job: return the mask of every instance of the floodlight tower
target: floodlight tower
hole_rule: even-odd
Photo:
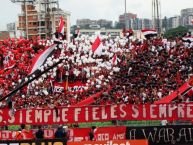
[[[153,28],[157,30],[158,34],[162,33],[161,32],[161,5],[159,0],[152,0],[152,22]]]
[[[16,3],[21,3],[24,7],[24,11],[25,21],[24,19],[25,27],[25,32],[27,33],[25,33],[27,40],[28,38],[28,24],[27,11],[27,3],[32,3],[32,5],[35,1],[36,3],[36,0],[11,0],[11,2]]]
[[[127,19],[126,21],[127,17],[126,15],[127,11],[126,7],[127,9],[126,4],[127,6],[126,0],[125,1],[125,10],[124,14],[125,24],[125,30],[127,30]]]
[[[51,31],[53,31],[52,28],[55,27],[55,17],[57,16],[53,15],[57,13],[58,16],[59,6],[59,1],[57,0],[39,0],[39,4],[43,7],[45,13],[45,17],[46,31],[48,37],[51,37],[53,32]]]

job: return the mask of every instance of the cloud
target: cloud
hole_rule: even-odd
[[[106,19],[115,21],[119,21],[118,20],[119,15],[124,13],[124,6],[125,0],[59,0],[60,6],[61,8],[70,12],[71,12],[71,20],[72,24],[75,24],[77,19],[87,18],[92,19]],[[18,15],[21,11],[21,7],[19,4],[15,4],[13,3],[9,0],[1,0],[0,9],[0,30],[5,30],[6,28],[6,24],[12,22],[18,21]],[[161,16],[163,17],[165,16],[170,17],[176,15],[180,15],[180,13],[181,9],[193,7],[193,1],[191,0],[160,0],[161,2]],[[151,18],[152,14],[151,13],[151,8],[152,0],[127,0],[127,11],[132,13],[136,13],[137,14],[139,18]]]
[[[1,0],[0,7],[0,30],[6,30],[6,25],[9,23],[18,21],[18,15],[21,10],[20,11],[21,7],[19,4],[15,4],[13,3],[9,0]]]
[[[125,0],[80,0],[60,0],[61,7],[67,10],[72,12],[72,24],[75,24],[77,18],[78,19],[84,18],[97,19],[104,18],[109,19],[115,21],[116,19],[117,21],[120,14],[124,13],[124,4]],[[176,15],[180,15],[181,8],[182,9],[187,8],[191,6],[192,8],[193,6],[193,1],[191,0],[160,0],[161,4],[161,15],[162,17],[166,16],[170,17]],[[137,14],[139,18],[152,18],[152,13],[151,15],[152,10],[151,6],[152,4],[152,0],[134,0],[136,1],[127,0],[127,12],[135,13]]]

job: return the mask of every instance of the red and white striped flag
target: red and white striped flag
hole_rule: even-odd
[[[189,42],[193,42],[193,36],[186,36],[181,39],[184,41]]]
[[[10,50],[7,55],[5,57],[3,61],[4,66],[4,70],[10,69],[14,67],[16,64],[16,62],[14,58],[14,55]]]
[[[102,52],[102,48],[103,46],[99,37],[97,37],[92,45],[92,49],[93,53],[99,56],[101,56]]]
[[[56,44],[53,44],[53,45],[49,47],[43,51],[36,55],[32,61],[32,65],[31,69],[29,73],[30,74],[34,73],[40,66],[44,65],[48,57],[52,55],[52,51],[53,53],[56,46]]]
[[[151,35],[157,35],[157,31],[153,29],[145,29],[141,30],[143,34],[145,37]]]
[[[60,33],[64,34],[64,27],[65,23],[63,17],[61,15],[60,19],[58,31],[58,33]]]

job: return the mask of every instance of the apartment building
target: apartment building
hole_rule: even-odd
[[[186,9],[182,9],[181,12],[181,22],[183,26],[187,26],[192,25],[192,22],[191,22],[193,18],[193,8],[188,8]]]
[[[175,17],[170,17],[168,20],[167,25],[168,23],[167,28],[172,29],[170,28],[175,28],[181,25],[181,17],[179,16],[173,16]]]
[[[119,22],[121,23],[125,23],[125,21],[128,21],[132,19],[136,19],[137,18],[137,14],[130,13],[126,13],[126,14],[119,15]]]
[[[68,12],[62,11],[64,10],[59,9],[57,5],[58,3],[53,0],[46,1],[44,0],[40,0],[37,4],[33,5],[35,4],[28,3],[25,5],[21,5],[21,7],[22,13],[18,15],[19,23],[18,29],[24,32],[27,39],[28,38],[35,38],[39,35],[42,39],[47,38],[51,38],[56,31],[59,25],[60,16],[62,16],[64,18],[65,24],[65,31],[68,38],[70,34],[70,13]]]
[[[110,20],[102,19],[97,20],[83,19],[79,19],[76,21],[76,25],[81,27],[82,28],[91,28],[92,30],[92,26],[98,26],[100,28],[104,28],[102,27],[107,28],[111,28],[113,24],[114,23]]]

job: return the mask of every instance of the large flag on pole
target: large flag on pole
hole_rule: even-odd
[[[144,29],[142,30],[141,30],[143,34],[145,37],[149,37],[156,36],[157,35],[157,31],[153,29]]]
[[[182,38],[183,41],[191,43],[193,42],[193,36],[186,36]]]
[[[93,53],[99,56],[101,56],[102,52],[102,48],[103,46],[99,37],[97,37],[92,45],[92,49]]]
[[[63,17],[61,15],[60,20],[58,29],[58,33],[64,34],[64,27],[65,23]]]
[[[31,69],[29,73],[30,74],[34,73],[40,66],[44,65],[44,64],[49,56],[51,56],[54,51],[54,50],[56,46],[56,44],[54,44],[52,45],[43,51],[37,54],[32,61],[32,65]]]

